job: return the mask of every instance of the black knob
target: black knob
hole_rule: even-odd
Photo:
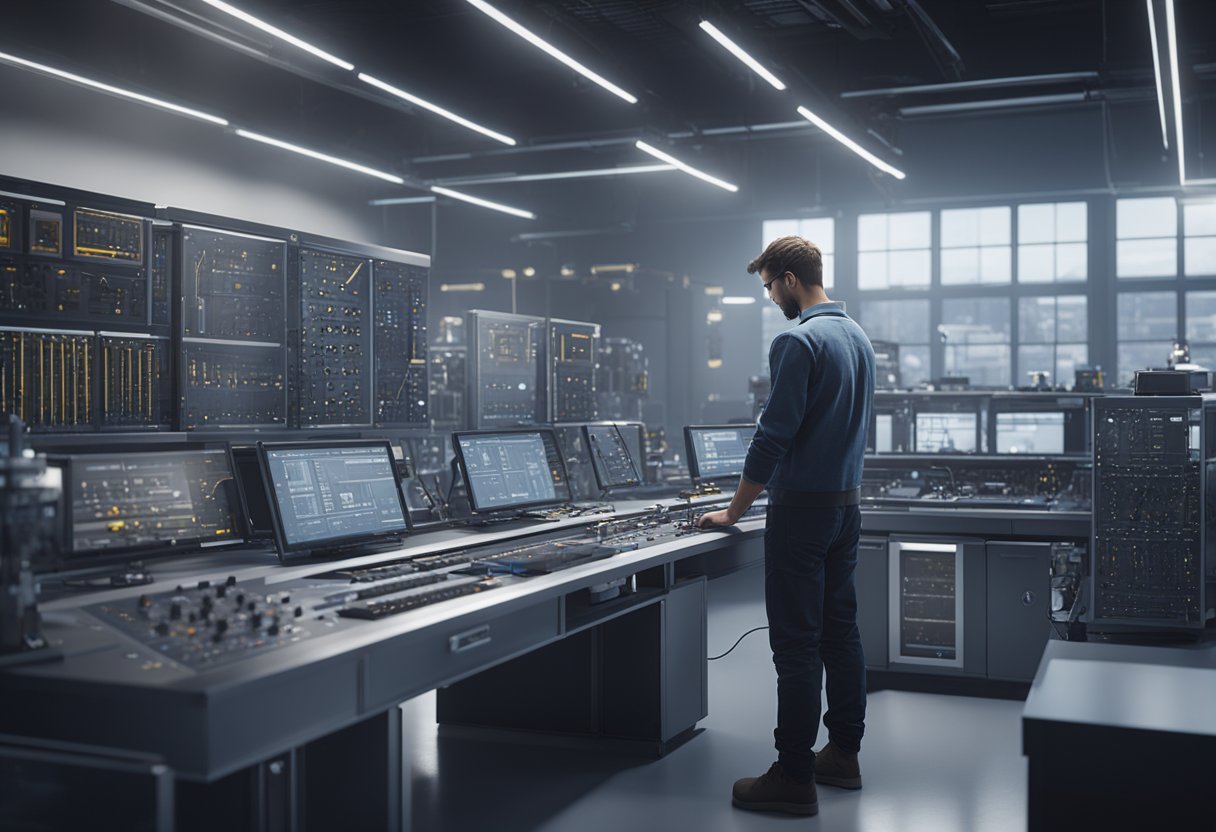
[[[155,628],[156,633],[162,636],[169,635],[170,628],[167,622],[162,621],[157,624]]]
[[[182,609],[180,603],[171,603],[169,610],[169,618],[173,620],[180,620],[182,613]]]
[[[226,580],[226,586],[231,587],[236,586],[237,580],[235,576],[229,575]]]
[[[303,610],[302,606],[297,606],[294,610],[294,617],[298,618],[303,616]]]
[[[255,610],[257,605],[255,601],[250,601],[247,606],[247,609],[251,612]]]
[[[204,596],[201,601],[201,606],[204,612],[211,610],[214,606],[214,602],[210,596]]]
[[[215,623],[215,629],[218,634],[226,632],[228,628],[228,623],[227,619],[223,618],[218,618]]]
[[[271,636],[277,636],[280,631],[279,625],[277,623],[273,623],[267,630],[267,634]]]
[[[289,595],[283,595],[280,599],[280,603],[285,605],[289,604],[291,599]]]
[[[242,593],[238,593],[235,598],[236,603],[239,607],[245,603],[245,595]]]
[[[209,588],[211,586],[210,581],[204,580],[198,581],[197,588],[201,590]]]
[[[216,588],[216,594],[215,592],[217,598],[224,598],[227,593],[227,586],[221,585]]]
[[[263,622],[263,615],[260,613],[255,613],[250,616],[250,624],[252,629],[256,630],[260,628]]]

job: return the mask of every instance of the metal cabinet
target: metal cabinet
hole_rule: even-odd
[[[866,666],[877,670],[886,669],[888,662],[888,554],[886,537],[862,537],[859,543],[858,560],[855,573],[855,584],[857,600],[857,618]]]
[[[988,573],[987,600],[988,675],[993,678],[1021,681],[1032,681],[1049,637],[1050,573],[1052,542],[999,542],[989,541],[986,546]]]

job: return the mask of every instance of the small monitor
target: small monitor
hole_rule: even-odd
[[[685,426],[685,441],[691,478],[694,483],[722,478],[737,478],[742,476],[746,455],[756,431],[755,425],[750,423],[735,425],[703,426]]]
[[[1061,454],[1065,453],[1065,414],[1061,412],[997,412],[996,417],[996,452],[1003,454],[1030,454],[1034,455]]]
[[[888,413],[875,415],[874,453],[892,453],[894,449],[893,434],[894,416]]]
[[[537,427],[517,430],[460,432],[453,434],[453,444],[467,488],[471,507],[474,512],[492,512],[544,507],[569,503],[572,499],[563,459],[553,429]]]
[[[631,426],[621,426],[614,423],[602,424],[587,424],[582,427],[597,483],[601,490],[641,485],[642,479],[640,472],[643,463],[637,450],[631,447],[625,433]],[[636,427],[633,432],[636,439]]]
[[[381,440],[329,444],[281,443],[260,445],[265,475],[275,522],[276,541],[281,555],[391,541],[407,532],[409,524],[389,443]]]
[[[226,450],[194,450],[85,455],[73,455],[65,461],[65,490],[71,506],[67,558],[73,560],[109,555],[145,555],[242,541],[238,509],[240,503],[229,454]]]
[[[977,451],[978,441],[978,418],[975,412],[917,412],[915,419],[915,445],[917,453],[973,453]]]

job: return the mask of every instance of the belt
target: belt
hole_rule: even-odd
[[[855,506],[860,504],[860,488],[841,491],[817,492],[775,488],[770,488],[768,502],[773,505],[816,508]]]

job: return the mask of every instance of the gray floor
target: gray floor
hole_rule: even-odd
[[[999,832],[1026,829],[1026,764],[1020,752],[1020,702],[885,691],[871,694],[861,761],[866,786],[856,793],[821,787],[819,816],[808,820],[733,810],[729,797],[733,780],[762,773],[775,758],[770,739],[775,717],[775,679],[764,631],[750,635],[729,657],[710,663],[710,713],[697,736],[659,761],[591,751],[436,737],[433,693],[405,705],[407,782],[412,782],[412,829],[453,832],[533,830],[595,832],[599,830],[755,830],[797,827],[888,832]],[[711,656],[725,651],[743,631],[764,623],[761,569],[751,568],[710,583],[709,638]]]

